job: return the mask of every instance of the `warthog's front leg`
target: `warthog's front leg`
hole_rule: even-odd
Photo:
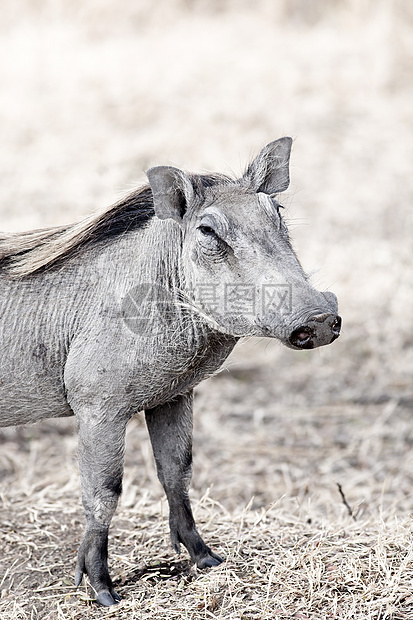
[[[224,560],[212,551],[204,542],[197,531],[190,504],[188,492],[192,469],[192,403],[193,399],[192,392],[179,397],[168,403],[145,411],[146,421],[150,436],[157,468],[158,476],[166,492],[170,510],[169,519],[172,545],[179,554],[181,543],[186,547],[193,561],[200,568],[216,566]]]
[[[126,419],[114,419],[108,420],[97,412],[83,411],[78,417],[79,427],[79,463],[82,486],[82,498],[86,516],[86,530],[78,554],[75,578],[76,587],[80,584],[84,573],[88,575],[91,586],[95,592],[97,601],[102,605],[109,606],[118,602],[121,598],[115,591],[109,574],[107,561],[108,555],[108,532],[112,517],[115,511],[122,486],[123,465]]]

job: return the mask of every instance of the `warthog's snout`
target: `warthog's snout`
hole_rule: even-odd
[[[310,349],[329,344],[339,337],[341,326],[341,317],[335,314],[329,314],[325,313],[312,317],[307,324],[301,326],[293,331],[289,339],[290,344],[296,348],[303,349]]]

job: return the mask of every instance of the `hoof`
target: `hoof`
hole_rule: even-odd
[[[81,583],[83,579],[83,571],[76,569],[75,574],[75,587],[78,587]]]
[[[121,597],[114,591],[113,590],[111,594],[109,591],[101,591],[97,596],[96,600],[100,605],[108,607],[118,603],[121,599]]]
[[[224,562],[224,559],[219,556],[220,555],[213,553],[215,552],[210,551],[208,555],[199,560],[197,563],[198,568],[204,569],[205,568],[209,568],[217,566]]]

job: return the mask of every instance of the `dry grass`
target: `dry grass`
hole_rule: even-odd
[[[73,421],[65,420],[0,432],[0,549],[0,620],[80,618],[303,619],[405,619],[413,617],[413,575],[411,522],[413,473],[412,428],[413,319],[413,223],[412,10],[408,0],[277,0],[208,2],[200,0],[116,2],[110,0],[2,1],[0,127],[0,229],[17,230],[69,222],[92,209],[112,203],[117,193],[142,180],[148,166],[166,162],[196,170],[240,171],[250,156],[268,141],[285,134],[296,137],[292,162],[292,187],[284,201],[295,244],[306,268],[319,267],[312,278],[319,287],[330,287],[338,294],[345,327],[341,339],[331,347],[301,354],[283,349],[274,342],[250,340],[239,347],[222,373],[199,387],[196,398],[194,504],[203,537],[228,559],[217,569],[197,574],[183,557],[172,556],[167,533],[167,508],[156,479],[146,431],[139,417],[129,427],[123,498],[110,534],[111,569],[124,600],[116,609],[104,610],[89,602],[86,589],[75,590],[72,586],[76,552],[83,530]]]
[[[355,523],[344,519],[325,527],[307,525],[289,509],[288,513],[276,508],[254,514],[247,509],[228,515],[216,504],[197,507],[198,517],[212,540],[227,556],[226,564],[201,576],[185,560],[177,561],[159,542],[162,538],[162,527],[154,524],[153,505],[141,502],[145,512],[125,510],[120,514],[121,526],[114,529],[112,547],[116,545],[112,563],[119,589],[126,598],[115,610],[103,611],[90,602],[86,591],[75,591],[69,580],[60,576],[64,566],[61,556],[61,541],[62,527],[51,525],[49,506],[37,513],[35,523],[26,528],[26,545],[21,548],[19,562],[10,568],[20,575],[23,563],[28,580],[15,588],[15,598],[4,601],[2,608],[4,618],[100,618],[106,616],[121,618],[242,618],[246,619],[301,618],[410,618],[413,599],[411,593],[412,563],[410,524],[404,521]],[[38,576],[31,592],[27,595],[27,581],[34,578],[34,572]],[[138,563],[134,553],[137,539],[141,542],[140,559]]]
[[[199,573],[187,560],[171,555],[167,542],[167,524],[162,515],[166,507],[142,493],[133,507],[124,507],[119,512],[111,535],[112,566],[118,589],[125,598],[117,608],[109,610],[98,609],[84,588],[75,590],[66,570],[74,561],[76,542],[73,535],[81,520],[79,507],[73,501],[74,493],[69,483],[58,491],[53,483],[41,490],[31,489],[29,502],[27,496],[15,497],[10,507],[13,511],[13,523],[4,522],[2,558],[6,570],[3,577],[2,618],[128,618],[232,618],[236,619],[339,618],[405,619],[413,617],[411,523],[408,517],[367,518],[355,519],[337,508],[336,517],[312,521],[307,510],[292,499],[281,499],[266,508],[252,511],[251,506],[229,512],[207,494],[196,503],[195,512],[204,532],[215,548],[226,556],[226,563],[206,573]]]

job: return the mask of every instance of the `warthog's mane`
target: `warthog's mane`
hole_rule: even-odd
[[[85,217],[80,222],[64,226],[42,229],[18,233],[0,233],[0,270],[11,278],[20,278],[55,267],[93,245],[108,242],[112,239],[126,233],[145,227],[154,215],[152,192],[148,184],[137,189],[103,212]],[[223,175],[191,175],[195,193],[201,197],[207,187],[230,182],[229,178]]]

